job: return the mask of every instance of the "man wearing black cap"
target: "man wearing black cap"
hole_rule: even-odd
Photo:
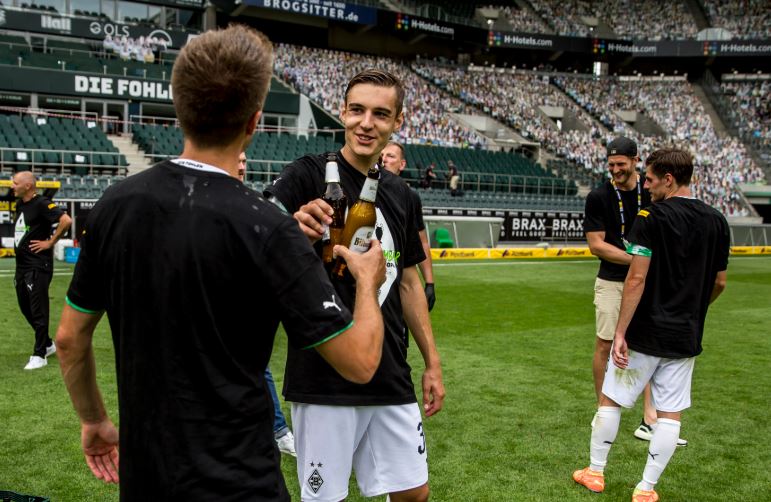
[[[584,229],[590,250],[601,262],[595,284],[596,342],[593,360],[593,372],[596,395],[599,400],[620,308],[623,286],[632,257],[625,250],[625,243],[638,212],[651,203],[650,196],[636,171],[636,166],[639,161],[636,142],[623,136],[618,136],[607,145],[609,180],[593,190],[586,198]],[[650,390],[647,386],[644,393],[644,417],[634,435],[640,439],[650,440],[652,433],[651,425],[656,423],[656,412],[650,401]],[[681,440],[683,446],[688,443]]]

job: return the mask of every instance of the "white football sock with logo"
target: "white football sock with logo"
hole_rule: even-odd
[[[653,433],[649,446],[647,462],[643,474],[642,480],[637,486],[638,489],[645,490],[652,490],[666,467],[676,448],[681,426],[681,422],[674,420],[663,418],[659,418]]]
[[[619,427],[621,415],[621,411],[619,407],[607,406],[600,406],[597,411],[595,423],[592,432],[590,444],[590,469],[597,471],[602,472],[607,463],[607,458],[612,444],[616,437]]]

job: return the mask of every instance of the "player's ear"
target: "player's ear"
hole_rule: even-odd
[[[404,115],[403,111],[404,110],[400,111],[396,118],[395,123],[394,131],[398,131],[402,125],[404,120]]]

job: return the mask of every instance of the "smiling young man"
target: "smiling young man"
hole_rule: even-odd
[[[575,481],[596,492],[604,490],[604,471],[611,446],[615,440],[620,422],[620,406],[631,408],[645,385],[650,383],[658,421],[649,445],[647,462],[642,476],[633,493],[633,502],[654,502],[659,499],[654,487],[675,451],[679,437],[681,413],[691,405],[690,390],[695,357],[702,352],[702,339],[708,307],[725,289],[730,240],[728,224],[723,216],[713,208],[692,197],[689,186],[693,170],[692,156],[687,152],[675,148],[654,151],[646,161],[646,185],[654,204],[639,213],[638,220],[629,236],[626,250],[632,259],[624,286],[620,312],[614,334],[612,357],[608,366],[590,443],[590,466],[572,474]]]
[[[428,417],[442,408],[444,393],[439,356],[435,346],[424,292],[416,267],[425,258],[415,223],[416,208],[405,183],[387,171],[381,171],[376,201],[376,232],[387,261],[386,281],[379,290],[378,299],[384,317],[385,333],[381,363],[371,382],[365,385],[350,384],[337,376],[322,358],[289,348],[284,389],[286,400],[291,401],[298,459],[298,474],[303,500],[338,502],[347,497],[351,468],[355,469],[360,491],[368,497],[389,493],[392,502],[426,501],[429,493],[426,447],[422,420],[406,359],[407,347],[403,326],[405,320],[426,363],[422,382],[423,410]],[[353,77],[347,86],[341,117],[345,127],[345,144],[337,154],[341,183],[350,204],[357,200],[368,170],[374,164],[393,133],[403,122],[402,106],[404,91],[400,81],[388,72],[367,69]],[[320,252],[320,239],[332,209],[319,198],[323,193],[326,155],[308,155],[290,164],[266,192],[293,213],[301,228]],[[338,281],[335,285],[342,299],[351,297],[351,285]]]

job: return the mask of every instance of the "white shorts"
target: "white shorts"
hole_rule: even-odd
[[[428,474],[426,445],[421,415],[417,403],[404,405],[347,407],[292,403],[292,424],[294,429],[298,476],[302,501],[322,501],[337,502],[347,497],[351,470],[355,469],[356,477],[360,491],[366,498],[415,488],[428,483]]]
[[[690,394],[695,357],[678,359],[661,358],[629,350],[629,363],[627,369],[620,369],[614,363],[611,356],[608,363],[601,393],[625,408],[633,407],[637,398],[649,381],[651,382],[652,403],[656,410],[667,412],[679,412],[690,407],[691,403]]]
[[[594,300],[596,320],[596,336],[601,339],[607,341],[612,341],[614,338],[616,325],[618,320],[624,283],[623,281],[610,281],[602,279],[598,277],[595,282],[594,291]]]

